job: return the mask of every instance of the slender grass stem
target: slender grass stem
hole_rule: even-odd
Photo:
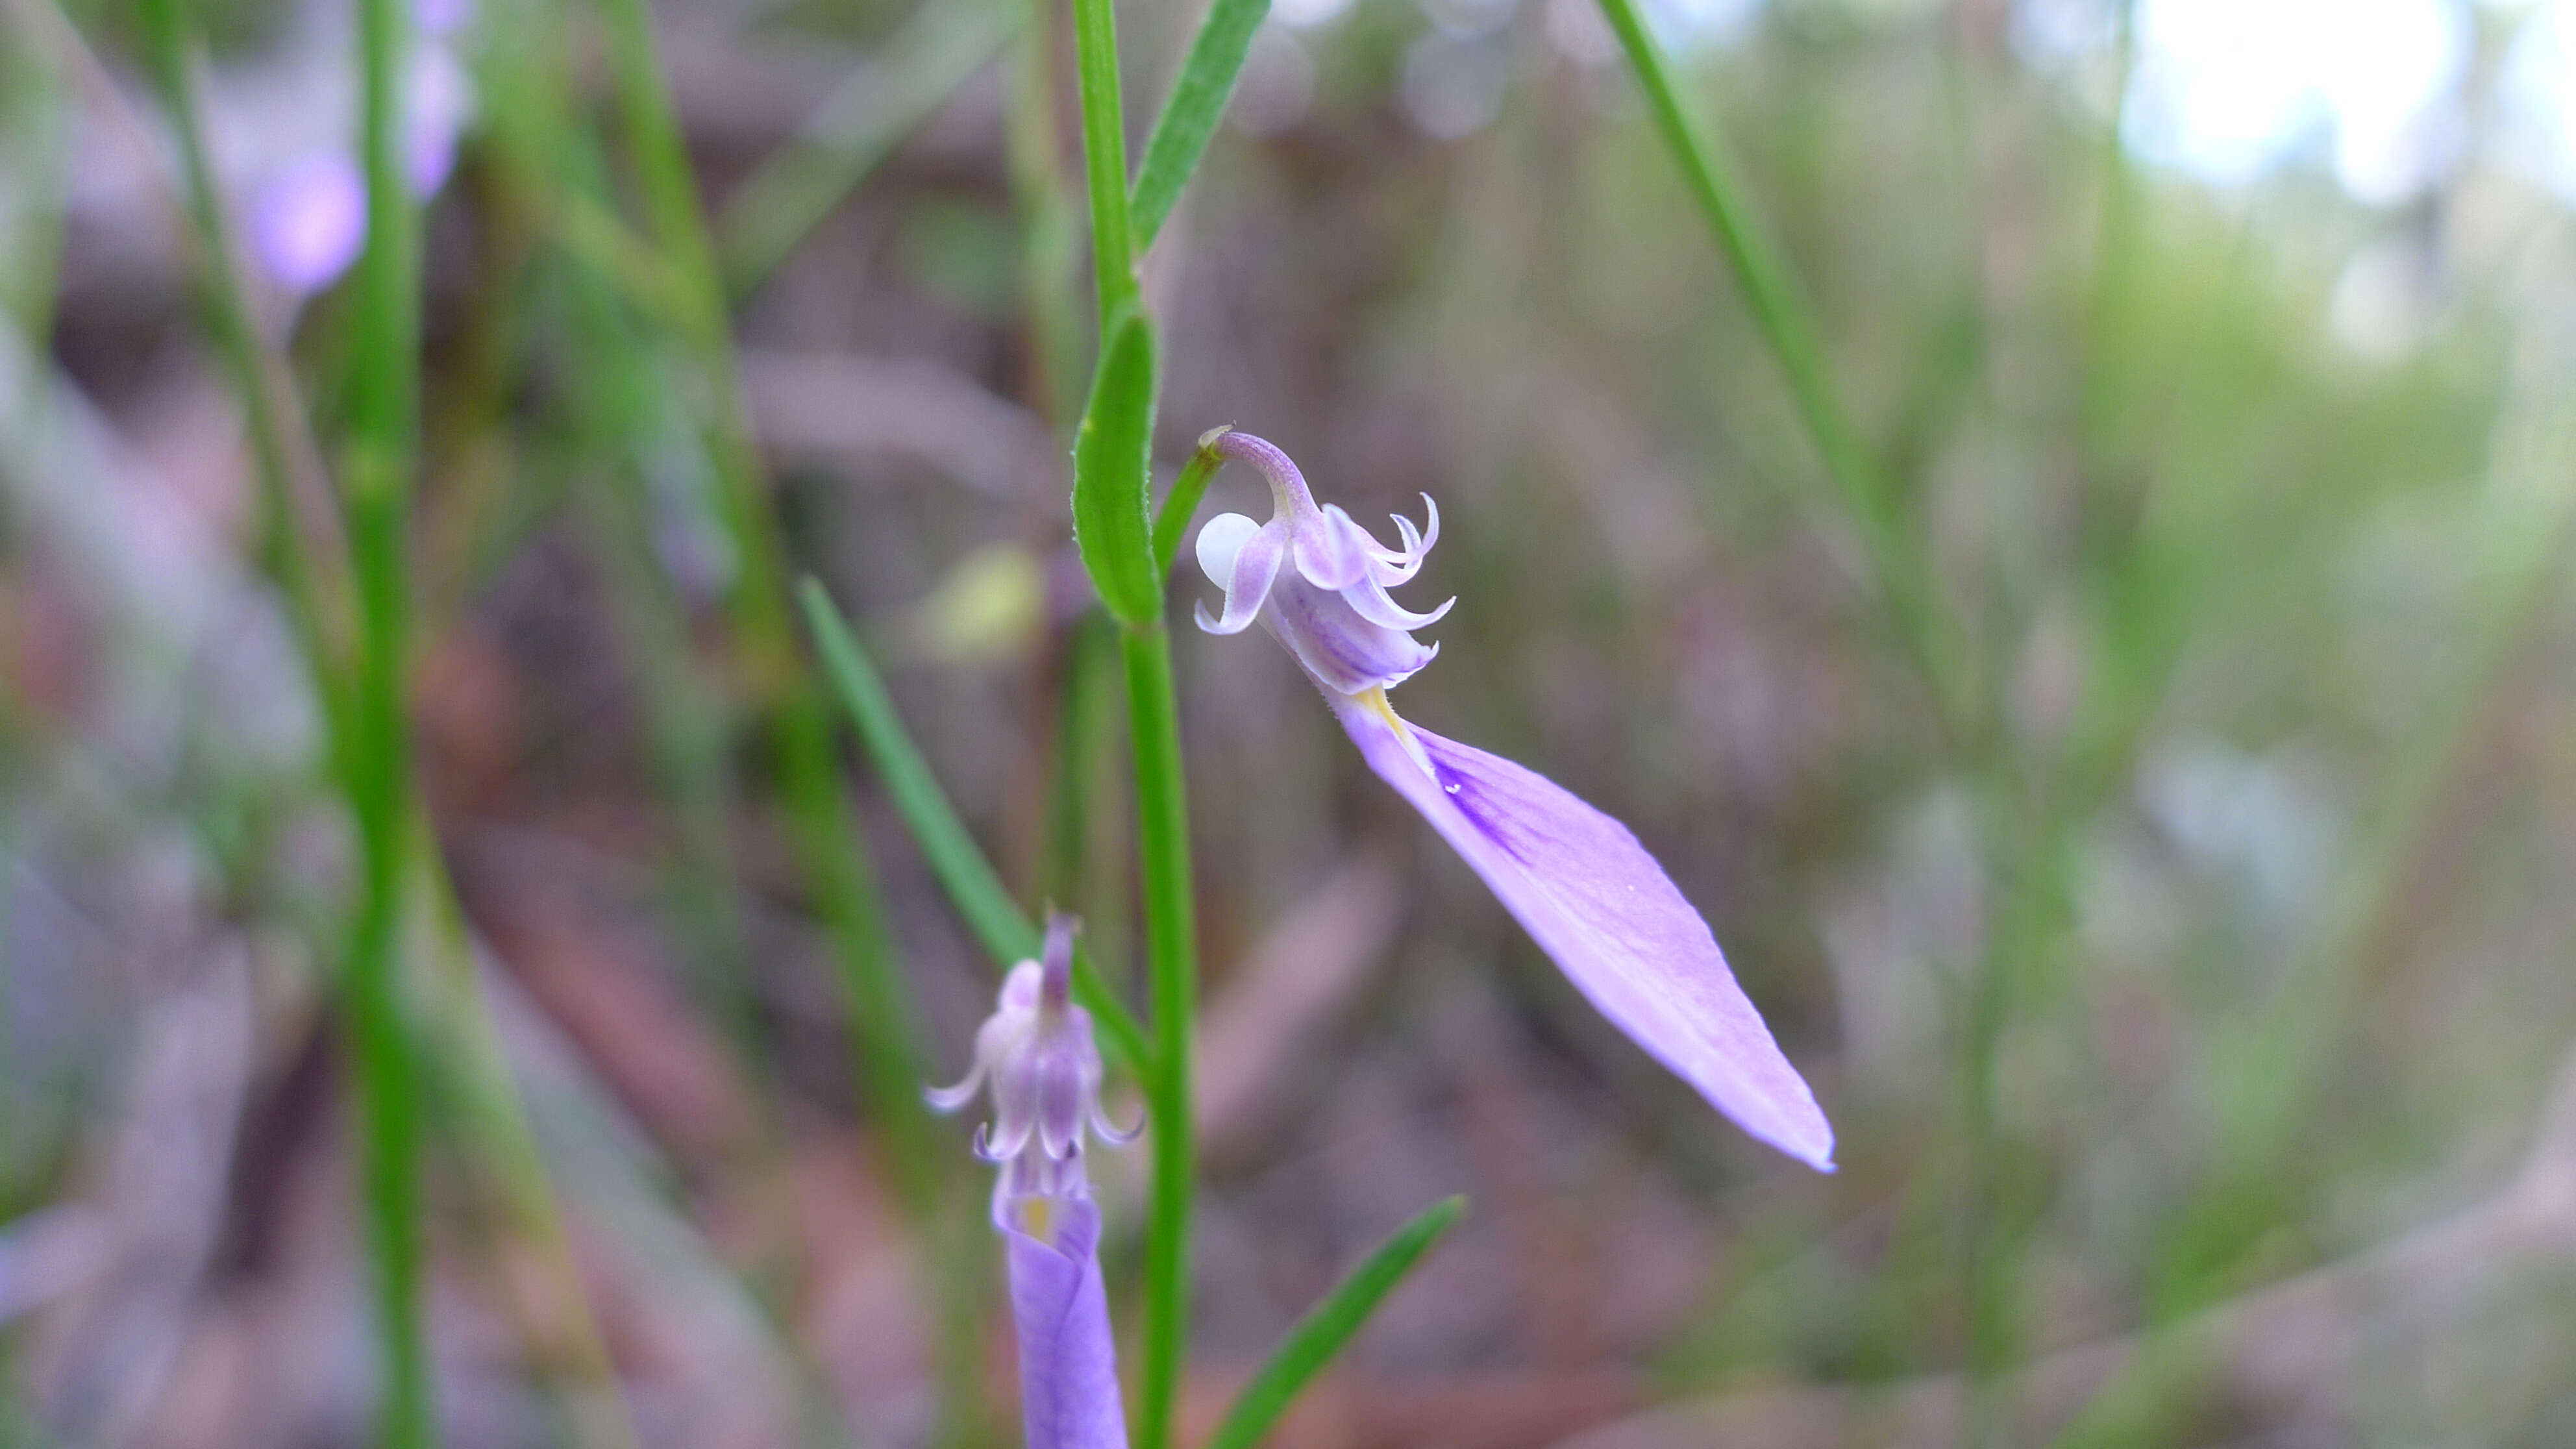
[[[283,361],[263,343],[254,320],[225,193],[218,183],[202,127],[197,33],[188,0],[148,0],[138,8],[148,43],[152,73],[177,141],[190,244],[208,324],[222,361],[243,401],[243,417],[261,496],[261,550],[286,600],[289,619],[303,648],[326,719],[339,720],[348,709],[347,641],[334,629],[347,607],[339,588],[326,593],[319,562],[325,551],[308,544],[308,531],[297,524],[298,466],[304,443]]]
[[[1020,263],[1020,285],[1029,328],[1034,394],[1041,416],[1060,433],[1070,428],[1082,404],[1084,389],[1079,305],[1075,276],[1080,232],[1056,131],[1062,92],[1055,65],[1058,30],[1055,0],[1021,0],[1031,11],[1020,27],[1014,55],[1014,88],[1007,133],[1008,163],[1015,203],[1023,218],[1024,239]]]
[[[346,993],[360,1102],[362,1181],[386,1375],[378,1435],[396,1449],[421,1449],[436,1437],[422,1314],[423,1261],[418,1076],[402,971],[411,839],[410,738],[405,685],[409,620],[406,535],[420,424],[418,219],[405,174],[403,125],[411,29],[407,0],[364,0],[359,13],[363,160],[368,234],[358,266],[345,493],[359,608],[359,646],[344,763],[358,827],[361,887]]]
[[[1816,448],[1843,509],[1860,535],[1885,607],[1955,733],[1970,726],[1980,709],[1960,670],[1964,656],[1921,549],[1910,536],[1901,501],[1839,400],[1812,315],[1775,243],[1760,222],[1713,127],[1686,105],[1669,59],[1643,19],[1637,0],[1598,0],[1633,67],[1658,129],[1672,150],[1788,386],[1795,409]]]

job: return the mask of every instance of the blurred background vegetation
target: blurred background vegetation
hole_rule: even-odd
[[[1839,1174],[1814,1177],[1741,1138],[1601,1021],[1353,754],[1280,651],[1177,635],[1206,962],[1193,1436],[1294,1317],[1398,1221],[1452,1191],[1474,1208],[1278,1436],[1308,1445],[2576,1444],[2576,654],[2575,10],[2454,0],[1680,0],[1651,10],[1821,319],[1828,366],[1894,499],[1886,547],[1845,510],[1599,15],[1581,0],[1277,0],[1207,163],[1144,268],[1164,330],[1163,473],[1220,422],[1269,436],[1364,521],[1433,494],[1446,530],[1415,599],[1461,596],[1407,714],[1540,769],[1631,825],[1708,918],[1842,1133]],[[439,19],[453,165],[429,169],[421,484],[402,521],[421,838],[445,869],[411,914],[423,1170],[404,1192],[426,1226],[426,1342],[444,1440],[466,1445],[1009,1443],[1007,1351],[962,1128],[910,1115],[906,1082],[957,1075],[995,979],[858,755],[818,792],[796,743],[795,639],[743,581],[819,577],[869,640],[935,770],[1020,898],[1078,907],[1106,975],[1134,979],[1120,691],[1066,528],[1066,444],[1090,354],[1066,15],[1011,0],[686,0],[650,14],[732,312],[702,306],[635,85],[634,5],[487,0]],[[362,869],[295,600],[363,394],[368,318],[350,283],[282,272],[263,217],[355,133],[354,20],[329,0],[207,5],[193,82],[208,191],[241,218],[239,256],[213,265],[195,233],[156,6],[9,0],[0,63],[0,1054],[0,1304],[11,1442],[232,1446],[361,1442],[379,1396],[350,1107],[364,1052],[328,1005]],[[1135,0],[1119,16],[1140,136],[1199,14]],[[1132,1283],[1142,1159],[1098,1162],[1117,1286]],[[878,1011],[867,961],[894,962],[920,1027]],[[843,809],[867,850],[818,868]]]

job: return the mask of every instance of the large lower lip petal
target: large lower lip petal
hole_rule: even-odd
[[[1367,700],[1336,698],[1335,711],[1372,768],[1432,824],[1602,1013],[1749,1133],[1822,1170],[1832,1170],[1833,1131],[1807,1087],[1736,982],[1706,924],[1626,828],[1551,782],[1509,761],[1406,724],[1418,756],[1388,717]]]
[[[1004,1205],[1008,1277],[1019,1347],[1026,1449],[1126,1449],[1127,1441],[1115,1368],[1114,1345],[1096,1250],[1099,1226],[1096,1206],[1082,1198],[1015,1198]]]

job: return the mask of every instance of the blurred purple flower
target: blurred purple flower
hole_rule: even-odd
[[[275,284],[295,296],[309,296],[325,289],[354,262],[362,246],[366,229],[364,180],[357,163],[344,152],[325,152],[302,157],[272,179],[256,197],[249,221],[251,246],[261,268]]]
[[[1111,1331],[1097,1251],[1100,1224],[1080,1154],[1086,1128],[1115,1145],[1134,1138],[1110,1125],[1098,1102],[1102,1070],[1088,1012],[1069,1000],[1074,922],[1050,914],[1041,961],[1020,961],[1005,978],[995,1012],[979,1030],[974,1065],[965,1081],[926,1093],[932,1107],[949,1112],[968,1104],[989,1081],[995,1119],[977,1130],[975,1151],[1001,1168],[992,1205],[993,1221],[1005,1237],[1008,1277],[1019,1346],[1026,1449],[1127,1449]]]
[[[364,176],[357,158],[350,151],[335,149],[306,154],[272,175],[256,189],[249,213],[249,242],[260,269],[280,288],[300,299],[328,288],[355,262],[364,245],[367,225]],[[414,194],[425,201],[442,187],[453,170],[459,138],[472,116],[472,83],[457,55],[438,39],[472,16],[469,0],[445,0],[422,8],[424,40],[414,51],[407,94],[406,177]]]
[[[1317,683],[1369,766],[1427,819],[1604,1015],[1751,1134],[1822,1170],[1832,1170],[1832,1127],[1734,979],[1705,922],[1626,828],[1532,771],[1408,723],[1393,712],[1386,691],[1426,665],[1437,652],[1409,635],[1447,612],[1411,613],[1394,604],[1385,590],[1412,578],[1438,537],[1436,508],[1421,532],[1398,516],[1399,550],[1382,546],[1336,506],[1317,507],[1298,468],[1277,447],[1246,434],[1222,430],[1202,444],[1259,468],[1271,486],[1275,509],[1267,525],[1233,513],[1210,519],[1195,547],[1207,577],[1227,590],[1221,617],[1197,609],[1202,629],[1231,635],[1258,619]]]
[[[443,37],[461,28],[473,18],[477,8],[473,0],[419,0],[414,9],[414,24],[421,36],[433,38]]]

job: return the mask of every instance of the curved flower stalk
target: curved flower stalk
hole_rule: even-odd
[[[1000,1167],[992,1207],[993,1222],[1005,1238],[1008,1278],[1019,1347],[1026,1449],[1126,1449],[1127,1443],[1104,1288],[1097,1253],[1100,1224],[1081,1157],[1085,1128],[1114,1145],[1134,1139],[1109,1123],[1098,1102],[1102,1068],[1089,1013],[1070,1000],[1074,921],[1051,913],[1041,960],[1021,960],[1006,977],[994,1013],[979,1030],[974,1065],[962,1083],[925,1093],[931,1105],[942,1112],[960,1109],[989,1086],[995,1116],[975,1134],[976,1155]]]
[[[1202,442],[1223,457],[1252,463],[1271,484],[1275,513],[1267,524],[1229,513],[1207,521],[1195,546],[1202,570],[1227,593],[1220,616],[1198,608],[1199,626],[1212,633],[1235,634],[1256,620],[1285,645],[1320,689],[1368,764],[1443,836],[1589,1000],[1630,1037],[1751,1134],[1824,1171],[1832,1169],[1832,1128],[1735,980],[1706,924],[1626,828],[1546,779],[1507,760],[1441,737],[1396,715],[1386,694],[1437,654],[1409,632],[1442,617],[1455,599],[1426,614],[1405,611],[1386,592],[1416,575],[1439,533],[1436,507],[1420,531],[1398,516],[1399,548],[1382,546],[1337,506],[1318,507],[1294,463],[1267,441],[1227,430]]]

